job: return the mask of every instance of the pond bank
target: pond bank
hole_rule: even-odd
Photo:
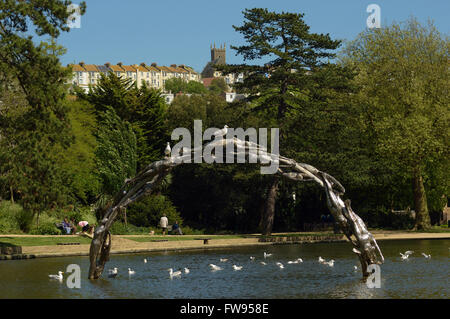
[[[291,244],[301,244],[327,242],[341,242],[346,240],[342,235],[322,234],[274,234],[274,236],[266,237],[248,236],[225,238],[228,236],[206,235],[196,238],[183,239],[181,236],[170,236],[160,237],[141,235],[117,235],[113,236],[112,243],[111,254],[127,254],[151,252],[166,251],[172,251],[226,248],[244,246]],[[88,238],[77,236],[61,236],[66,242],[62,244],[31,246],[21,246],[21,254],[0,255],[0,260],[29,259],[49,257],[80,256],[88,256],[90,246],[88,242]],[[450,233],[428,233],[374,232],[373,234],[376,240],[429,239],[450,239]],[[44,238],[52,238],[47,236],[15,235],[0,235],[0,244],[7,239],[22,238],[26,237],[30,239],[34,237],[36,240]]]

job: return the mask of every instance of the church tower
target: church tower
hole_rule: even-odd
[[[213,47],[213,45],[211,45],[211,62],[213,62],[215,64],[221,64],[225,65],[226,63],[226,45],[224,44],[217,48],[216,47],[215,42]]]

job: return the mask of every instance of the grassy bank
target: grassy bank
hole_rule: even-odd
[[[24,237],[18,237],[0,236],[0,245],[5,244],[3,245],[26,246],[49,246],[61,244],[75,243],[86,244],[90,244],[92,239],[85,237],[46,237],[42,236]]]

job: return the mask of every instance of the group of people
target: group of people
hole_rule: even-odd
[[[77,223],[75,219],[76,218],[73,218],[69,221],[68,217],[65,217],[63,221],[59,224],[56,226],[62,230],[64,234],[77,234],[78,226],[81,228],[81,232],[86,233],[92,234],[94,230],[94,226],[89,225],[88,221],[81,221]]]
[[[164,213],[161,218],[160,221],[160,226],[162,229],[162,234],[165,235],[168,230],[168,219],[165,213]],[[172,228],[171,233],[177,235],[183,235],[182,231],[178,223],[178,221],[174,221],[176,222],[172,225]]]

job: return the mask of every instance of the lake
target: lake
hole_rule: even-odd
[[[299,244],[243,247],[212,250],[178,251],[128,255],[112,255],[100,280],[91,281],[87,279],[89,264],[88,257],[43,258],[27,260],[0,261],[0,298],[150,298],[161,299],[184,298],[237,298],[241,299],[264,298],[284,299],[309,298],[450,298],[449,273],[449,254],[450,240],[400,240],[378,241],[386,260],[381,267],[381,288],[369,289],[362,280],[360,270],[354,271],[354,265],[361,266],[349,243],[335,243]],[[55,274],[60,270],[64,272],[69,264],[78,264],[81,268],[81,289],[69,289],[66,284],[66,276],[62,283],[48,278],[48,274]],[[182,274],[180,278],[170,279],[168,269],[181,270],[185,267],[191,269],[189,274]],[[327,260],[334,259],[336,264],[332,267],[318,263],[319,255]],[[107,270],[114,267],[119,268],[119,275],[115,278],[108,278]],[[399,253],[411,250],[415,252],[406,261],[402,261]],[[224,269],[219,271],[211,271],[209,264],[216,264]],[[304,262],[296,264],[286,263],[301,257]],[[129,267],[136,271],[135,275],[130,276],[127,271]],[[232,264],[244,267],[239,271],[233,270]],[[273,255],[264,260],[263,254],[265,251]],[[422,252],[432,255],[431,259],[423,258]],[[284,263],[284,270],[277,267],[276,262]],[[227,263],[220,262],[219,258],[228,258]],[[255,260],[251,261],[249,256],[254,256]],[[262,266],[261,261],[268,263]],[[148,262],[144,263],[146,257]]]

